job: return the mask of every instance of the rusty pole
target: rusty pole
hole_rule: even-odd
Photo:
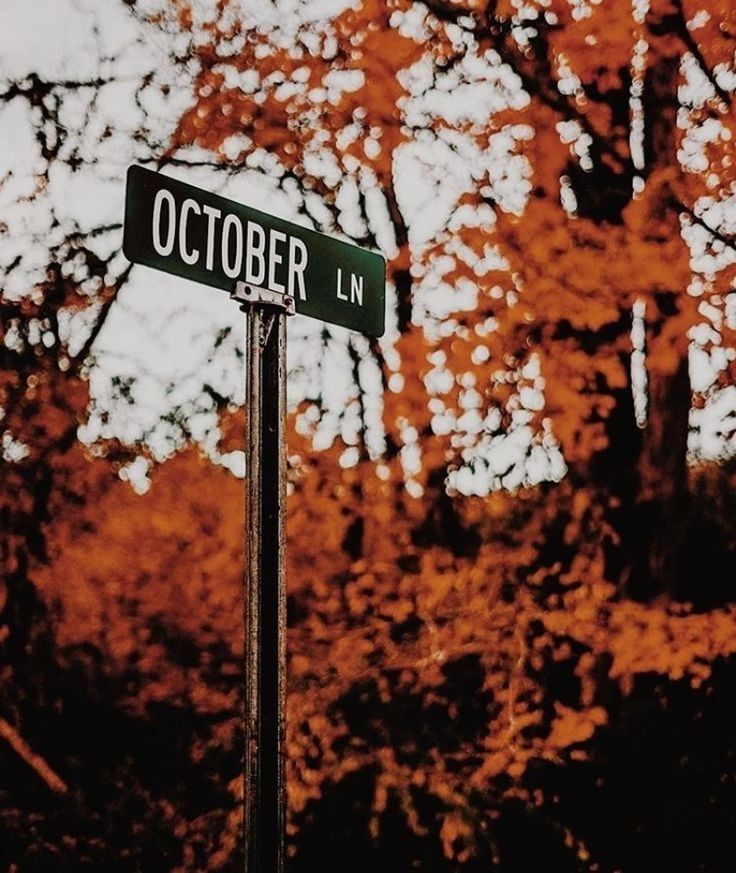
[[[285,524],[286,484],[286,315],[293,313],[293,299],[238,282],[233,294],[246,313],[246,408],[248,417],[246,455],[246,561],[244,591],[245,657],[244,841],[246,873],[283,873],[285,862],[285,811],[286,805],[284,763],[286,652]]]

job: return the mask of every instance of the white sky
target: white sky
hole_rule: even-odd
[[[173,24],[153,26],[133,16],[121,0],[5,0],[0,38],[0,93],[8,83],[35,74],[46,80],[97,83],[85,88],[55,87],[62,127],[54,129],[21,97],[0,106],[0,220],[8,227],[0,236],[0,281],[7,296],[23,296],[44,273],[51,256],[70,234],[122,222],[125,172],[129,164],[154,161],[164,150],[184,110],[192,104],[196,63],[187,60],[190,46],[208,38],[200,28],[217,14],[215,2],[195,2],[195,27],[184,34]],[[96,413],[82,433],[84,439],[115,435],[130,443],[144,437],[156,456],[165,457],[172,449],[172,430],[165,417],[175,411],[186,416],[195,436],[213,450],[215,414],[201,399],[204,384],[242,404],[242,374],[234,351],[242,338],[242,315],[224,293],[135,266],[95,346],[91,388]],[[503,128],[483,150],[465,128],[504,108],[521,109],[528,100],[516,77],[492,52],[480,56],[469,43],[464,60],[436,77],[427,56],[399,74],[409,94],[399,105],[407,124],[422,127],[442,117],[447,130],[403,145],[394,154],[394,179],[414,258],[421,263],[427,248],[448,233],[447,257],[470,260],[477,276],[503,265],[502,254],[490,249],[478,254],[453,248],[452,233],[467,225],[492,224],[495,214],[457,205],[462,194],[490,179],[488,194],[502,211],[521,215],[530,191],[531,166],[515,152],[516,143],[533,138],[534,130],[521,124]],[[460,410],[435,409],[435,430],[465,438],[464,464],[453,476],[454,487],[468,494],[562,477],[565,467],[551,433],[533,434],[528,422],[543,403],[543,375],[531,373],[517,399],[510,433],[498,433],[492,421],[494,410],[482,415],[469,388]],[[360,338],[330,327],[324,344],[322,324],[298,316],[289,322],[291,402],[322,394],[325,406],[317,445],[326,445],[339,432],[349,441],[356,426],[349,342],[362,350],[361,381],[369,411],[369,447],[378,455],[382,446],[380,383]],[[293,221],[302,221],[303,194],[278,187],[273,157],[260,152],[234,175],[206,167],[166,169],[170,174]],[[232,6],[251,25],[271,30],[273,43],[290,47],[299,28],[304,45],[319,37],[329,52],[329,19],[350,5],[347,0],[313,2],[244,0]],[[453,330],[448,314],[476,306],[477,288],[471,281],[451,286],[442,279],[449,266],[439,259],[423,269],[415,288],[415,317],[431,331]],[[384,199],[367,165],[346,176],[336,195],[343,231],[359,234],[366,228],[357,207],[359,186],[367,196],[369,225],[388,258],[396,249]],[[732,388],[714,391],[705,412],[694,413],[693,452],[706,457],[722,456],[736,399]],[[727,360],[709,345],[707,309],[702,330],[694,335],[691,365],[694,386],[708,390]],[[88,247],[102,258],[113,256],[108,269],[113,280],[128,267],[120,251],[122,230],[114,228],[86,239]],[[713,254],[697,227],[689,230],[695,270],[705,275],[723,267],[734,253]],[[242,45],[237,38],[219,47],[223,75],[250,91],[259,86],[257,71],[239,72],[228,60]],[[731,200],[698,203],[697,210],[715,225],[736,226],[736,194]],[[692,126],[684,144],[683,163],[698,162],[704,144],[722,133],[712,126]],[[331,152],[317,148],[308,158],[310,172],[332,184],[344,174]],[[421,42],[427,9],[417,3],[408,13],[392,15],[391,24]],[[415,431],[407,425],[402,453],[408,480],[422,461]],[[690,63],[682,100],[694,105],[707,84]],[[325,94],[358,88],[360,81],[332,74],[325,81]],[[115,396],[113,382],[133,377],[133,406]],[[65,269],[84,285],[87,275],[84,262],[68,260]],[[49,166],[42,157],[37,132],[57,154]],[[214,158],[198,149],[176,155],[194,163]],[[383,345],[390,363],[395,336],[390,321]],[[138,10],[167,12],[169,4],[148,0]],[[429,379],[455,379],[438,364]],[[237,137],[225,147],[236,157],[244,143]],[[224,459],[238,473],[242,472],[242,455]],[[574,134],[572,146],[585,161],[585,145]],[[213,352],[216,336],[228,330],[228,338]],[[83,322],[71,320],[67,330],[84,331]],[[356,134],[347,128],[340,135],[346,143]],[[308,207],[318,216],[321,207],[311,199]],[[468,40],[457,27],[456,40]]]

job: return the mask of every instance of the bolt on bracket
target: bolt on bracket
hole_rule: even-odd
[[[231,293],[230,297],[240,303],[243,309],[256,305],[282,311],[287,315],[293,315],[295,311],[295,302],[294,297],[241,281],[237,281]]]

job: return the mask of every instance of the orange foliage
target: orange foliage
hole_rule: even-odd
[[[330,151],[345,178],[357,160],[384,194],[397,248],[388,270],[400,308],[395,345],[371,348],[386,384],[382,412],[387,446],[384,457],[342,467],[344,442],[317,453],[295,414],[290,421],[288,795],[293,869],[311,870],[330,829],[356,841],[347,853],[395,851],[395,870],[538,869],[524,847],[527,825],[557,853],[547,869],[644,869],[626,846],[658,846],[653,869],[672,869],[678,849],[660,847],[648,812],[635,805],[632,823],[612,787],[610,804],[631,826],[613,849],[581,795],[616,784],[622,760],[661,776],[656,755],[627,748],[640,723],[733,749],[713,700],[721,700],[736,650],[736,611],[733,606],[733,463],[686,466],[691,395],[686,363],[692,329],[703,319],[703,302],[722,314],[734,267],[704,279],[704,296],[686,293],[694,270],[681,230],[699,222],[698,198],[730,189],[732,138],[709,142],[705,154],[718,182],[681,164],[686,115],[694,125],[713,114],[728,132],[736,130],[733,110],[714,93],[701,107],[680,108],[681,59],[695,47],[711,66],[730,59],[734,13],[721,2],[700,28],[688,27],[700,4],[659,1],[638,21],[629,2],[529,3],[541,16],[525,48],[517,3],[427,2],[422,40],[405,35],[391,18],[423,4],[366,0],[335,17],[332,48],[276,44],[256,31],[231,63],[236,72],[259,71],[263,94],[231,84],[218,68],[218,31],[196,49],[201,63],[196,102],[182,118],[169,152],[194,143],[239,166],[260,148],[278,157],[283,173],[322,198],[339,227],[336,186],[308,171],[307,154],[315,144]],[[3,643],[29,584],[42,602],[32,617],[49,634],[60,671],[78,671],[93,690],[98,669],[123,714],[154,729],[164,709],[192,718],[176,762],[206,772],[207,801],[192,812],[186,792],[140,791],[180,847],[173,869],[233,869],[237,861],[242,532],[242,483],[187,450],[154,470],[150,492],[138,497],[110,472],[127,454],[111,444],[94,460],[74,439],[87,397],[78,371],[63,376],[52,353],[40,352],[20,374],[4,369],[0,389],[10,431],[32,448],[28,458],[10,467],[2,511],[11,519],[1,558],[16,591],[4,616]],[[455,128],[481,149],[516,125],[533,132],[512,136],[507,157],[527,161],[529,196],[517,212],[487,194],[495,168],[457,202],[492,214],[413,247],[395,189],[394,158],[415,135],[398,108],[409,92],[397,74],[428,55],[435,78],[473,49],[511,67],[529,99]],[[469,407],[483,420],[498,414],[497,434],[509,434],[520,420],[532,433],[529,452],[561,450],[567,472],[533,484],[499,475],[485,496],[463,496],[447,479],[471,462],[479,436],[460,424]],[[411,312],[426,272],[438,269],[450,292],[472,282],[477,304],[448,314],[441,329]],[[635,304],[646,307],[647,426],[633,418],[630,321]],[[648,131],[643,164],[634,162],[630,110],[632,80],[640,82]],[[357,89],[321,94],[330,70],[360,73]],[[65,776],[86,773],[74,755],[60,748],[52,762]],[[241,419],[222,414],[223,448],[233,450]],[[226,157],[223,142],[244,130],[248,140],[238,158]],[[701,785],[687,753],[665,761]],[[408,471],[402,451],[417,442],[421,468]],[[720,785],[723,761],[708,761],[706,785]],[[340,147],[337,133],[355,122],[360,134]],[[436,118],[423,131],[430,138],[453,125]],[[186,4],[176,4],[181,28],[193,26]],[[30,640],[21,637],[14,654],[21,666]],[[498,256],[487,273],[475,267],[491,252]],[[443,429],[434,422],[441,412],[455,423]]]

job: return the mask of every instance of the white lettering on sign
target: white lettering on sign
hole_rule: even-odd
[[[276,281],[275,274],[276,266],[282,263],[282,255],[277,252],[276,247],[277,243],[286,241],[286,234],[272,229],[269,236],[269,259],[268,282],[268,289],[282,294],[285,290],[284,285]]]
[[[295,237],[290,237],[289,254],[289,267],[287,293],[293,298],[296,284],[298,284],[299,295],[301,300],[306,300],[306,292],[304,282],[304,271],[306,267],[308,259],[308,254],[307,249],[303,241]]]
[[[165,257],[169,256],[173,252],[176,228],[175,215],[176,210],[174,197],[169,191],[162,189],[157,192],[154,203],[152,220],[153,240],[154,249],[160,255]],[[168,205],[168,220],[167,239],[165,244],[162,243],[160,235],[161,227],[161,215],[164,202]]]
[[[182,206],[179,225],[179,252],[182,259],[186,264],[191,265],[195,264],[199,257],[199,249],[187,250],[187,225],[189,212],[193,212],[197,215],[201,215],[201,211],[199,206],[193,199],[189,198],[184,201]]]
[[[244,278],[247,283],[279,293],[298,294],[301,300],[307,300],[305,275],[309,259],[308,247],[301,239],[276,229],[266,229],[254,221],[244,221],[235,214],[229,213],[224,216],[220,209],[199,203],[191,198],[186,198],[178,211],[174,195],[166,189],[159,189],[154,200],[152,218],[152,242],[156,253],[163,257],[172,256],[176,247],[178,256],[185,265],[194,266],[203,261],[205,269],[211,272],[221,270],[230,279]],[[362,277],[351,276],[351,299],[356,298],[362,306]],[[201,248],[192,243],[199,240]]]
[[[341,268],[337,268],[337,281],[336,294],[337,298],[341,300],[348,301],[347,295],[342,294],[341,290],[342,278],[342,272]]]
[[[230,278],[234,279],[238,277],[241,270],[243,255],[243,232],[241,223],[236,215],[228,214],[225,218],[223,223],[222,238],[222,264],[225,274]],[[231,227],[235,232],[235,259],[233,264],[229,263],[230,235]]]
[[[350,295],[351,303],[357,302],[358,305],[363,306],[363,276],[357,276],[351,273],[351,288]]]
[[[265,232],[259,225],[253,222],[247,222],[246,264],[245,277],[245,281],[253,284],[257,286],[261,286],[265,278],[266,269],[265,264]],[[254,268],[254,261],[258,261],[258,271],[256,272]],[[257,235],[258,242],[254,241]]]
[[[205,265],[207,270],[212,271],[214,264],[214,251],[215,229],[215,221],[221,217],[221,211],[212,207],[204,206],[203,211],[208,218],[207,228],[206,257]]]
[[[357,276],[350,272],[350,286],[349,295],[343,291],[342,268],[337,268],[337,274],[336,295],[338,299],[361,306],[363,305],[363,276]]]

